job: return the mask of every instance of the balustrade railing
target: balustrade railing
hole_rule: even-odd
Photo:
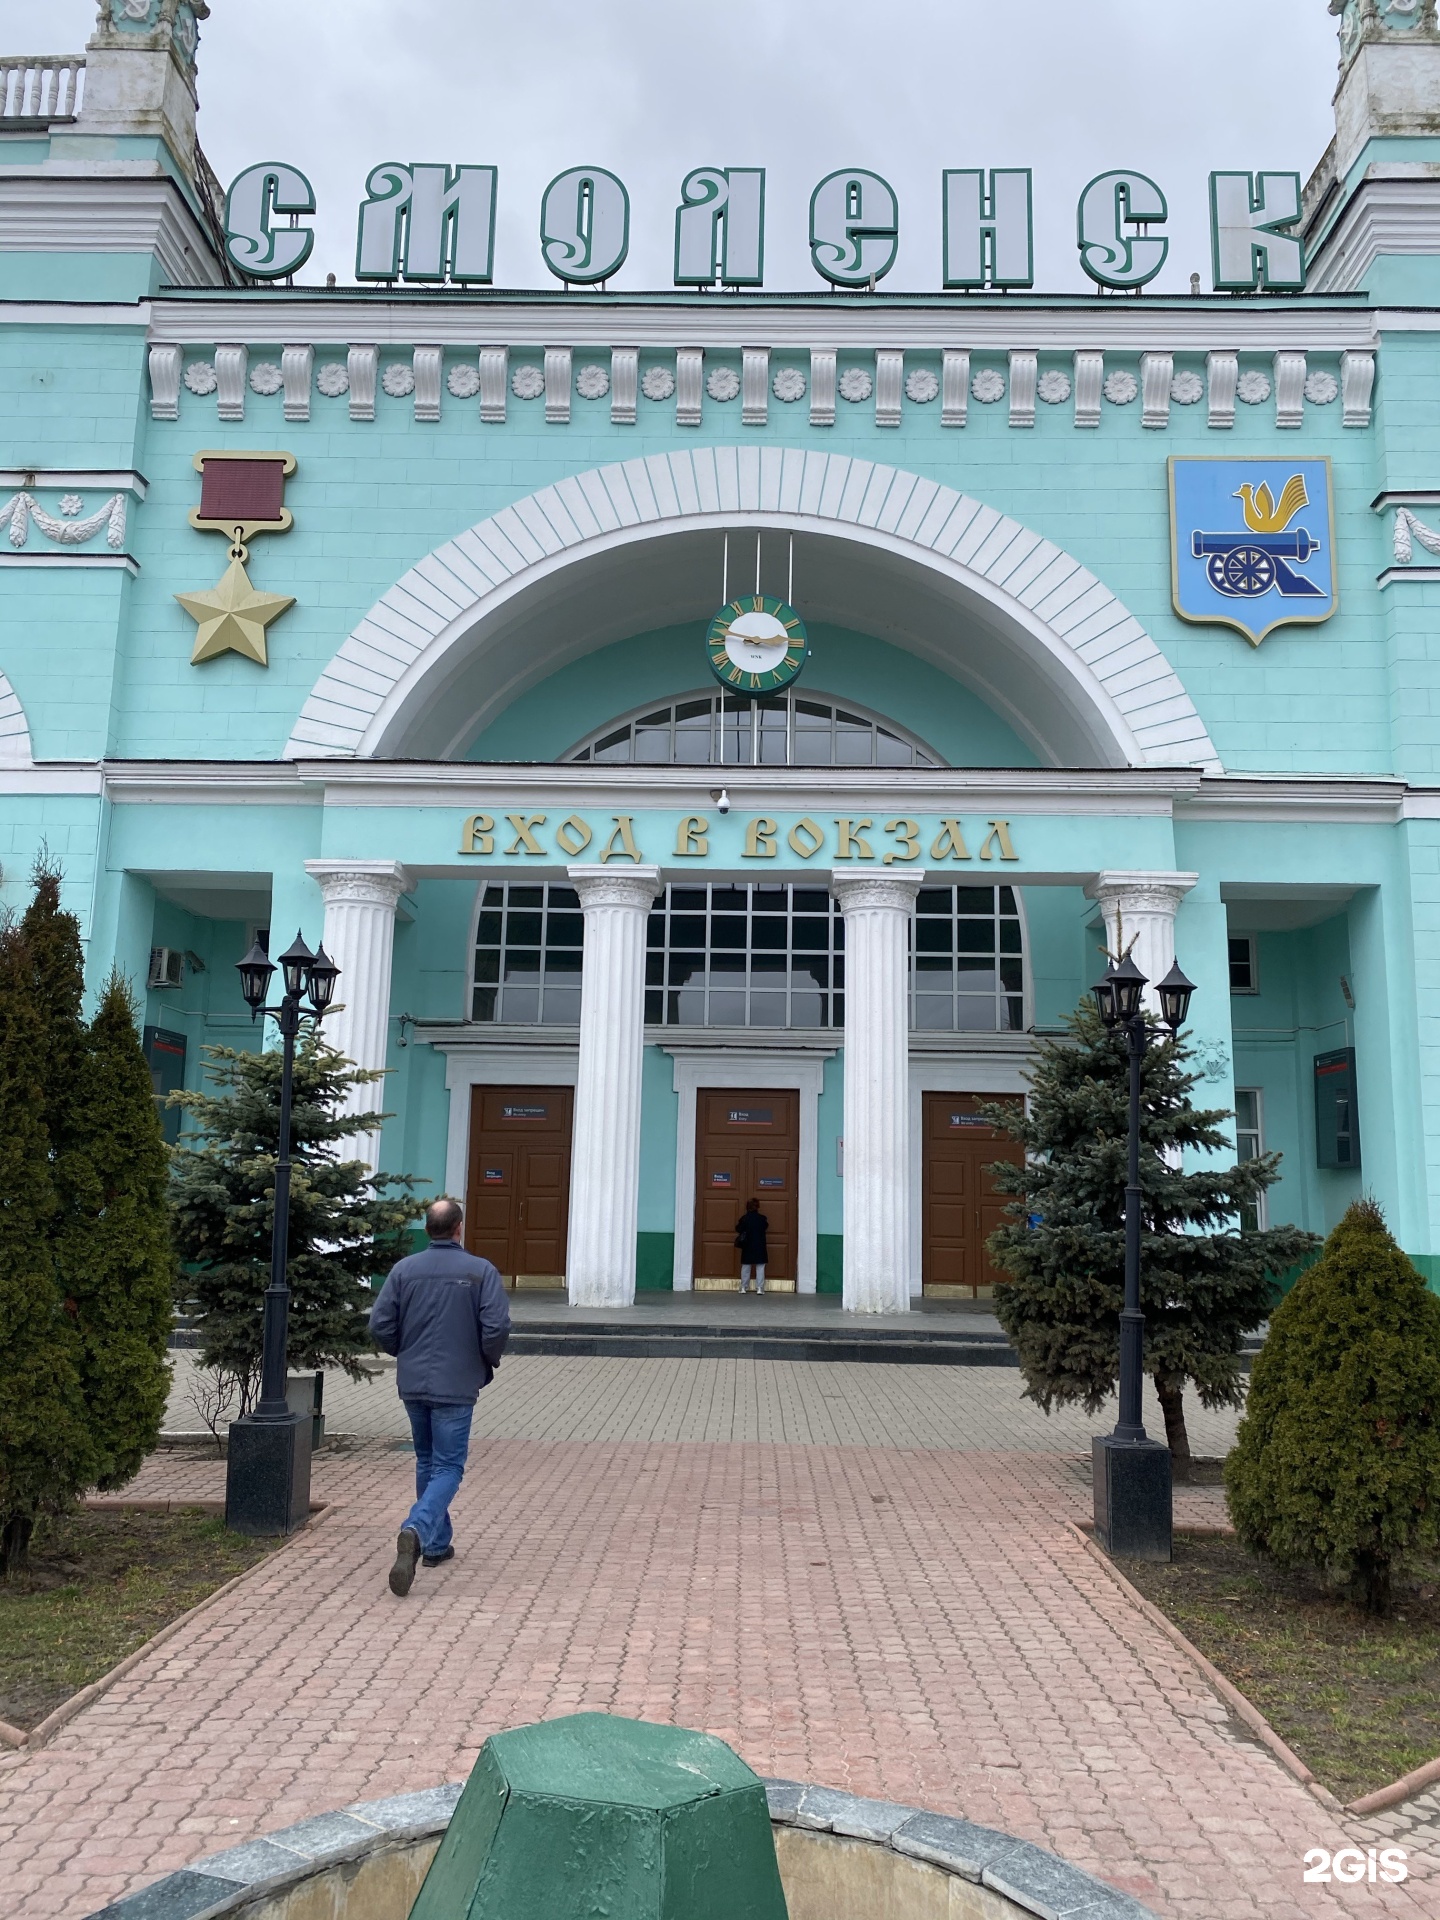
[[[20,124],[51,123],[73,120],[80,111],[84,94],[85,59],[82,55],[45,57],[33,56],[0,57],[0,130]]]

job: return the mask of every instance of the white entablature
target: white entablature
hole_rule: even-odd
[[[1219,772],[1219,757],[1178,675],[1129,609],[1073,556],[994,509],[913,473],[847,456],[767,448],[702,447],[612,465],[567,478],[503,510],[429,554],[382,597],[341,646],[305,701],[284,757],[414,755],[447,759],[515,695],[585,652],[626,634],[597,623],[614,579],[629,579],[631,633],[687,616],[681,602],[640,603],[636,593],[667,591],[665,543],[736,527],[785,529],[826,543],[829,582],[848,576],[846,604],[813,603],[816,617],[866,616],[870,631],[908,648],[973,687],[1054,765],[1189,765]],[[888,621],[861,597],[872,582],[887,588],[878,598],[906,608]],[[560,603],[573,589],[576,621],[566,621]],[[653,548],[643,569],[633,565],[642,542]]]

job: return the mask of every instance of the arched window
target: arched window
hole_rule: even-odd
[[[567,760],[625,764],[855,766],[940,766],[945,764],[936,754],[894,724],[824,699],[798,695],[792,690],[754,700],[737,698],[717,691],[671,702],[610,724],[563,757]]]
[[[651,1026],[790,1028],[836,1028],[844,1026],[844,921],[826,888],[812,884],[714,884],[668,885],[648,918],[644,1020]],[[1016,894],[1009,886],[925,886],[917,898],[911,969],[911,1025],[929,1031],[999,1032],[1024,1030],[1023,923]],[[583,920],[577,895],[567,884],[499,884],[485,887],[477,923],[471,1016],[475,1021],[527,1025],[578,1025],[583,961]]]

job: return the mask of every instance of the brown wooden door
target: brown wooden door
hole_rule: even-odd
[[[750,1197],[756,1198],[768,1221],[767,1287],[772,1280],[794,1284],[797,1269],[799,1096],[796,1090],[741,1091],[700,1089],[697,1098],[697,1151],[694,1273],[697,1284],[710,1280],[739,1280],[740,1254],[734,1244],[736,1225]]]
[[[561,1282],[565,1272],[572,1124],[573,1090],[567,1087],[473,1088],[465,1237],[466,1249],[492,1261],[509,1283]]]
[[[986,1168],[1001,1160],[1020,1165],[1024,1152],[1017,1143],[983,1123],[976,1111],[977,1096],[929,1092],[923,1094],[922,1279],[925,1292],[945,1297],[984,1298],[1006,1277],[991,1264],[984,1248],[988,1235],[1005,1222],[1006,1197],[996,1193]]]

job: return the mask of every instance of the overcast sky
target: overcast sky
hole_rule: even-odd
[[[1089,178],[1119,167],[1149,173],[1169,197],[1171,254],[1155,289],[1187,290],[1192,270],[1209,286],[1206,184],[1211,168],[1310,172],[1332,135],[1337,26],[1322,0],[991,0],[737,0],[703,9],[685,0],[534,0],[498,7],[467,0],[214,0],[200,48],[201,141],[223,183],[255,160],[287,160],[308,175],[318,192],[317,243],[304,277],[352,279],[356,214],[369,167],[385,159],[498,165],[497,286],[553,286],[538,250],[538,201],[550,178],[572,165],[603,165],[625,180],[632,201],[631,254],[612,288],[668,287],[679,181],[695,165],[765,166],[767,177],[767,286],[821,290],[808,256],[807,207],[814,183],[836,167],[865,166],[885,175],[901,197],[901,246],[887,288],[938,289],[940,172],[944,166],[1032,166],[1035,175],[1038,291],[1088,290],[1075,247],[1075,201]],[[96,0],[0,0],[0,53],[77,51],[90,35]]]

